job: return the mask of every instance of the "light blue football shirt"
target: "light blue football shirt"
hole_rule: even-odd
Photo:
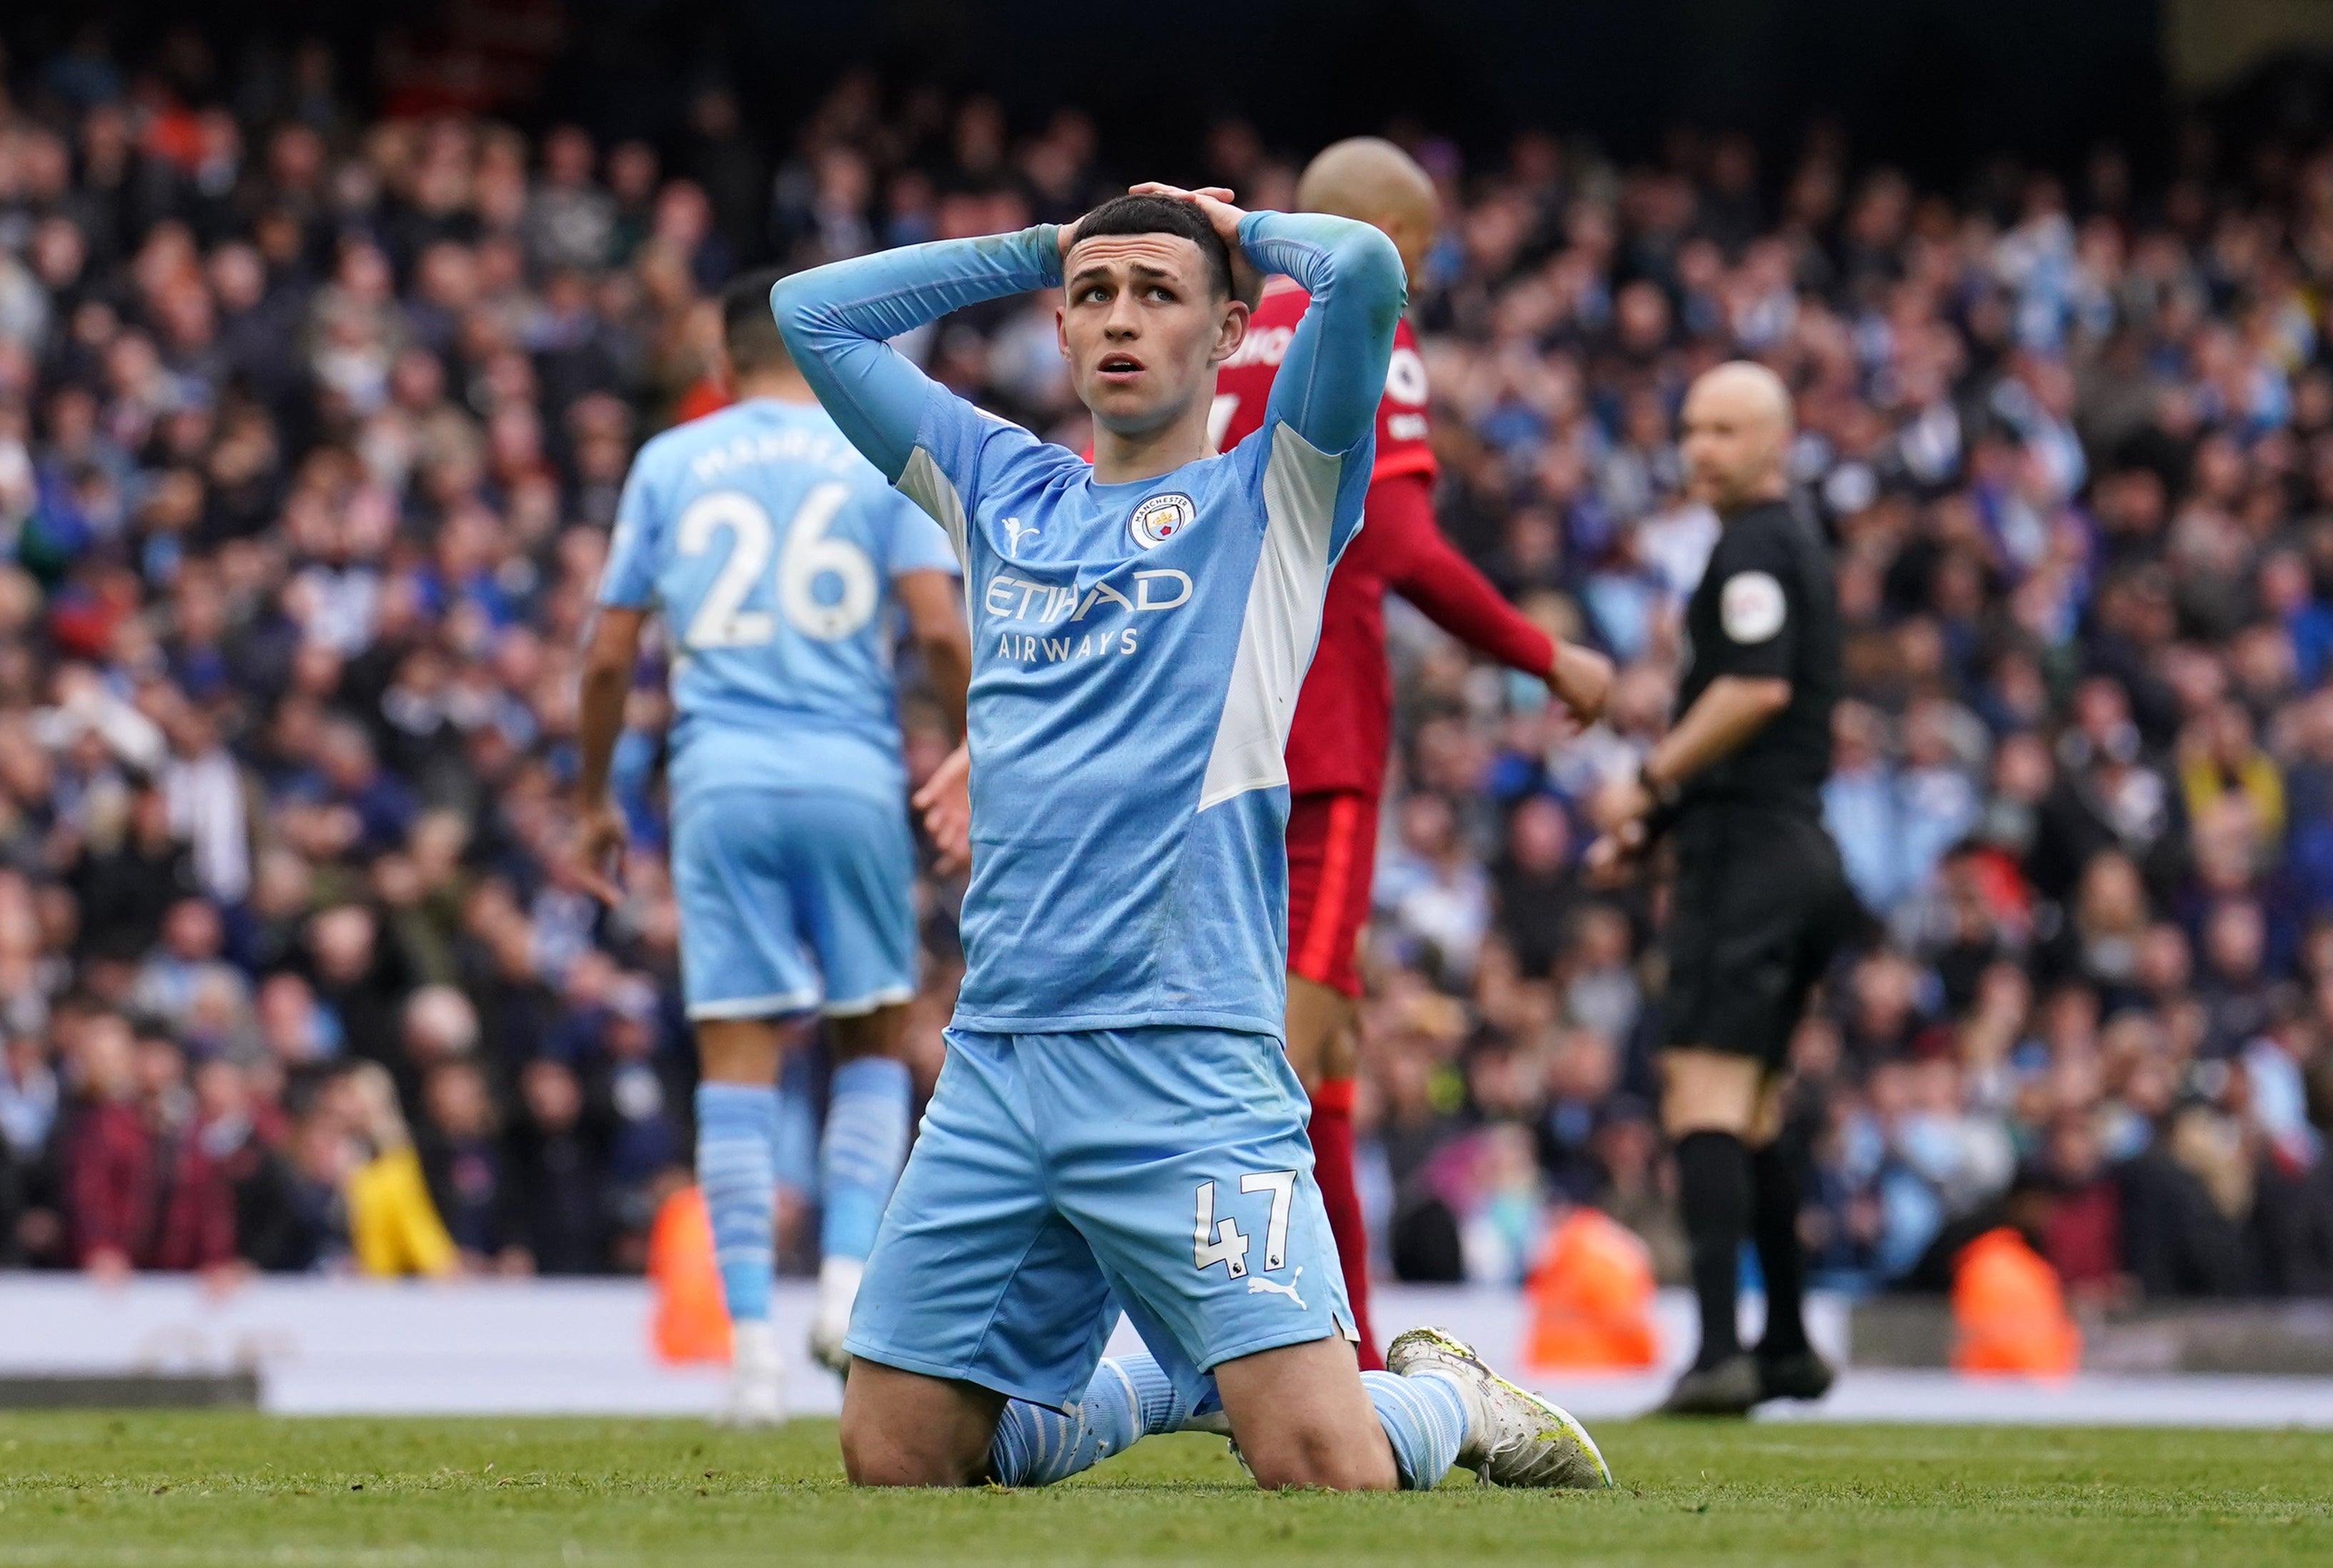
[[[1058,244],[1050,225],[1011,235],[911,247],[802,273],[777,285],[773,306],[797,361],[847,435],[947,531],[966,574],[974,664],[970,696],[974,871],[961,915],[967,967],[954,1022],[965,1029],[1028,1033],[1182,1023],[1280,1034],[1286,961],[1285,734],[1314,645],[1330,567],[1359,523],[1371,464],[1375,411],[1405,293],[1398,257],[1375,229],[1321,215],[1252,214],[1241,232],[1251,257],[1299,278],[1314,299],[1278,377],[1264,426],[1233,450],[1134,483],[1099,484],[1081,458],[968,405],[887,349],[883,340],[967,301],[1060,283]]]
[[[728,787],[850,791],[896,803],[904,789],[891,655],[900,630],[892,578],[912,569],[957,570],[952,546],[931,520],[892,490],[818,405],[750,399],[658,435],[638,453],[625,485],[598,598],[602,605],[662,610],[673,645],[670,687],[676,711],[669,775],[676,798]]]

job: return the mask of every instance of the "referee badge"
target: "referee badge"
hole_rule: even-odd
[[[1189,526],[1195,519],[1195,504],[1192,498],[1184,492],[1169,492],[1147,498],[1135,508],[1129,521],[1129,531],[1136,544],[1146,550],[1153,549]]]
[[[1779,581],[1769,573],[1752,570],[1739,573],[1725,580],[1720,595],[1720,621],[1726,636],[1737,645],[1756,645],[1771,639],[1782,628],[1787,614],[1786,596]]]

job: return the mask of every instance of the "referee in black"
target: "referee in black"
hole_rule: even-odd
[[[1780,379],[1763,367],[1736,360],[1705,372],[1691,387],[1683,410],[1683,454],[1691,486],[1719,514],[1723,531],[1688,606],[1680,719],[1647,755],[1637,780],[1609,789],[1595,805],[1604,837],[1590,849],[1590,871],[1608,870],[1667,835],[1675,850],[1661,1025],[1664,1127],[1675,1150],[1702,1334],[1698,1356],[1661,1408],[1669,1413],[1744,1414],[1764,1399],[1819,1399],[1834,1374],[1808,1343],[1802,1319],[1804,1260],[1796,1226],[1803,1180],[1802,1151],[1781,1134],[1781,1085],[1789,1044],[1808,997],[1854,921],[1857,906],[1821,816],[1819,789],[1828,773],[1842,645],[1832,570],[1817,529],[1787,502],[1786,456],[1793,430],[1790,397]],[[1754,1353],[1741,1346],[1736,1327],[1737,1261],[1744,1236],[1753,1239],[1766,1286],[1766,1330]]]

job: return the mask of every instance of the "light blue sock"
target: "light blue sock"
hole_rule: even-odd
[[[1404,1489],[1430,1489],[1438,1485],[1453,1465],[1464,1436],[1466,1411],[1457,1386],[1447,1378],[1431,1375],[1407,1377],[1386,1372],[1363,1372],[1362,1379],[1393,1450]]]
[[[907,1155],[911,1106],[911,1081],[906,1064],[886,1057],[864,1056],[840,1063],[831,1074],[829,1107],[821,1152],[821,1256],[863,1260],[870,1252],[879,1220]]]
[[[1154,1436],[1180,1430],[1194,1410],[1161,1365],[1147,1352],[1105,1360],[1096,1374],[1096,1385],[1115,1368],[1134,1391],[1141,1435]]]
[[[1168,1419],[1174,1401],[1172,1386],[1150,1356],[1101,1361],[1075,1413],[1067,1413],[1019,1400],[1007,1401],[990,1448],[990,1474],[998,1484],[1009,1487],[1043,1487],[1078,1474],[1148,1434],[1172,1429],[1150,1421]]]
[[[776,1092],[773,1086],[707,1082],[699,1084],[695,1101],[697,1126],[696,1171],[709,1214],[728,1315],[734,1323],[768,1320],[773,1261],[773,1228],[774,1185],[772,1138],[776,1111]]]

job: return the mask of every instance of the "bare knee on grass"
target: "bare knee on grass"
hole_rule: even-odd
[[[871,1487],[962,1487],[979,1483],[985,1476],[989,1449],[1004,1401],[1001,1395],[968,1383],[929,1377],[854,1358],[845,1389],[840,1436],[847,1476],[854,1485]]]
[[[1392,1452],[1360,1377],[1356,1354],[1349,1341],[1334,1336],[1307,1343],[1283,1347],[1219,1364],[1213,1370],[1234,1436],[1260,1487],[1270,1490],[1302,1486],[1344,1490],[1393,1489],[1400,1484]]]

